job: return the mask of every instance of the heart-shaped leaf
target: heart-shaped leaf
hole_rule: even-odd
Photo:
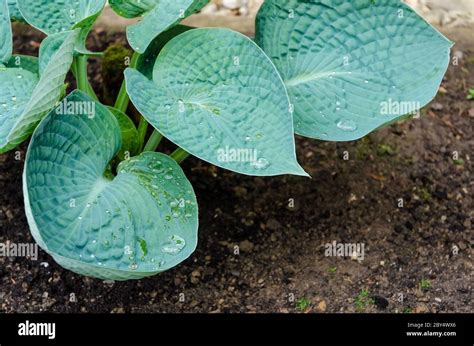
[[[134,18],[140,16],[144,16],[140,22],[127,28],[127,36],[130,46],[136,51],[140,53],[144,53],[152,41],[161,33],[180,22],[180,21],[203,8],[210,0],[175,0],[171,1],[167,0],[109,0],[110,4],[114,11],[120,15],[127,18]]]
[[[259,11],[257,19],[257,42],[271,58],[282,75],[294,106],[295,132],[304,136],[326,140],[344,141],[357,139],[377,128],[424,106],[435,96],[449,62],[450,42],[406,5],[397,0],[313,0],[307,1],[291,0],[285,1],[267,0]]]
[[[50,36],[44,40],[43,44],[48,45],[48,41],[60,39],[62,43],[53,54],[52,49],[48,49],[48,55],[40,57],[40,61],[48,61],[43,66],[43,72],[38,81],[38,76],[27,69],[19,68],[0,68],[0,154],[12,149],[29,137],[38,123],[55,105],[59,100],[63,91],[64,80],[73,60],[74,45],[79,33],[79,29]]]
[[[185,32],[173,39],[163,48],[155,64],[153,82],[134,69],[127,69],[125,73],[128,92],[134,105],[153,126],[166,137],[190,153],[215,165],[244,174],[262,176],[285,174],[306,175],[296,160],[292,120],[287,93],[280,77],[270,60],[254,42],[239,33],[225,29],[196,29]]]
[[[10,20],[9,9],[7,2],[7,0],[0,0],[0,64],[6,63],[10,60],[12,53],[12,32]]]
[[[196,248],[198,221],[196,199],[191,185],[177,163],[169,157],[161,153],[147,152],[123,162],[117,168],[117,176],[110,180],[103,176],[109,162],[121,148],[121,132],[115,117],[103,106],[81,92],[75,91],[64,100],[63,105],[52,111],[40,124],[34,134],[28,150],[25,166],[24,177],[25,208],[31,231],[37,243],[63,267],[83,275],[106,279],[120,280],[137,279],[153,275],[173,267],[187,258]],[[92,107],[95,111],[95,115],[82,111]]]
[[[74,0],[69,1],[59,0],[17,0],[19,8],[24,18],[29,24],[45,33],[45,34],[50,35],[78,28],[82,30],[77,38],[76,51],[83,54],[95,54],[86,50],[85,43],[87,36],[95,21],[101,13],[107,0]]]

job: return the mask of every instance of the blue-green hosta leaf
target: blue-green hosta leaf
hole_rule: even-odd
[[[133,103],[141,113],[159,132],[191,154],[218,166],[244,174],[263,176],[283,174],[306,175],[296,160],[292,120],[287,93],[280,77],[273,64],[255,43],[239,33],[225,29],[196,29],[185,32],[173,39],[163,48],[155,63],[153,82],[134,69],[127,69],[125,73],[128,92]]]
[[[24,19],[21,14],[18,8],[17,1],[18,0],[7,0],[9,9],[10,15],[11,20],[14,21],[24,22]]]
[[[35,57],[31,56],[21,55],[13,55],[9,61],[5,66],[8,68],[17,68],[24,69],[33,73],[34,74],[38,75],[39,73],[39,59]]]
[[[151,42],[161,33],[180,22],[180,21],[203,8],[210,0],[111,0],[110,3],[115,12],[124,17],[131,18],[140,16],[144,16],[140,22],[127,28],[127,36],[130,46],[136,51],[140,53],[144,53]]]
[[[39,51],[38,67],[39,75],[43,76],[47,67],[50,66],[51,68],[51,62],[56,63],[63,63],[57,57],[57,53],[60,51],[64,44],[71,34],[71,32],[60,32],[62,33],[53,34],[45,38],[42,42]],[[80,33],[78,29],[76,29],[77,34],[74,34],[74,37],[79,37]],[[64,53],[69,53],[68,51]]]
[[[18,120],[24,114],[26,106],[30,100],[32,94],[38,82],[38,76],[27,70],[16,68],[12,68],[4,69],[0,68],[0,154],[13,149],[18,143],[13,143],[9,142],[8,138],[10,134],[15,127]]]
[[[154,64],[158,55],[162,49],[166,44],[168,42],[175,37],[189,30],[194,28],[182,25],[177,25],[162,33],[152,41],[145,52],[139,56],[137,63],[136,69],[146,76],[148,79],[152,79],[153,75]]]
[[[290,0],[286,1],[266,0],[259,13],[257,19],[257,42],[271,58],[282,75],[294,106],[295,132],[304,136],[326,140],[346,141],[359,138],[384,124],[422,107],[434,97],[449,63],[450,42],[406,5],[397,0],[310,0],[306,1]]]
[[[105,0],[17,0],[19,8],[25,19],[28,23],[48,35],[70,30],[78,27],[82,27],[86,20],[92,17],[95,17],[100,14],[105,4]]]
[[[48,35],[62,32],[78,28],[82,30],[77,39],[76,51],[85,54],[94,54],[85,49],[85,43],[87,36],[95,21],[101,13],[107,0],[17,0],[19,8],[23,16],[28,23]]]
[[[46,57],[41,57],[40,60],[50,61],[43,68],[43,72],[38,80],[37,75],[26,69],[18,68],[8,68],[0,69],[0,153],[5,152],[12,149],[29,137],[38,123],[55,105],[59,101],[62,94],[65,77],[72,63],[75,42],[79,33],[79,29],[50,36],[45,40],[55,40],[59,35],[64,43],[57,49],[55,54],[50,54]]]
[[[62,266],[79,274],[105,279],[122,280],[143,278],[166,270],[185,260],[194,251],[197,241],[198,215],[196,199],[191,185],[177,163],[169,157],[160,153],[147,152],[123,162],[117,168],[117,176],[110,180],[103,176],[109,162],[121,147],[121,132],[115,117],[104,107],[81,92],[75,91],[63,101],[63,106],[51,112],[36,129],[28,150],[24,173],[25,208],[31,231],[37,243]],[[91,112],[85,112],[92,104],[95,111],[91,118]]]
[[[5,64],[10,60],[12,53],[12,32],[10,20],[9,9],[7,2],[7,0],[0,0],[0,64]]]

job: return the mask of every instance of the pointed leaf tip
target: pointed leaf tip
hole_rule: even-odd
[[[194,29],[183,33],[173,39],[163,48],[156,61],[152,81],[134,69],[127,69],[125,73],[127,89],[133,103],[141,113],[156,129],[170,140],[191,154],[215,165],[243,174],[259,176],[270,176],[284,174],[305,175],[296,160],[293,124],[289,100],[284,84],[271,61],[255,43],[241,34],[227,29]],[[193,67],[189,66],[188,61],[193,61]]]

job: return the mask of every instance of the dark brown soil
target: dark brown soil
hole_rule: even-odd
[[[466,101],[467,89],[474,86],[474,47],[472,39],[463,39],[453,50],[464,53],[457,66],[451,66],[443,85],[444,91],[423,112],[422,116],[381,130],[360,141],[347,143],[328,143],[298,138],[297,144],[299,160],[313,179],[296,177],[256,178],[239,175],[219,169],[193,158],[183,165],[195,188],[200,204],[200,232],[198,249],[189,260],[165,273],[146,280],[110,283],[83,277],[64,270],[42,251],[37,262],[22,258],[0,258],[0,312],[344,312],[473,312],[473,180],[471,155],[474,147],[474,101]],[[23,144],[19,161],[13,152],[0,157],[0,242],[33,242],[24,214],[21,180],[25,148]],[[349,258],[325,257],[324,245],[333,241],[365,244],[365,258],[360,262]],[[16,28],[16,46],[21,53],[36,54],[40,37],[37,32]],[[103,50],[110,41],[125,42],[124,37],[95,31],[90,43],[92,49]],[[101,91],[100,62],[91,61],[93,85]],[[453,160],[453,152],[459,152],[459,160]],[[343,160],[347,150],[350,160]]]

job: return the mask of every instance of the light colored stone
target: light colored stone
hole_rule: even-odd
[[[317,310],[321,312],[325,312],[327,308],[327,305],[325,301],[324,300],[319,303],[318,302],[317,309]]]

